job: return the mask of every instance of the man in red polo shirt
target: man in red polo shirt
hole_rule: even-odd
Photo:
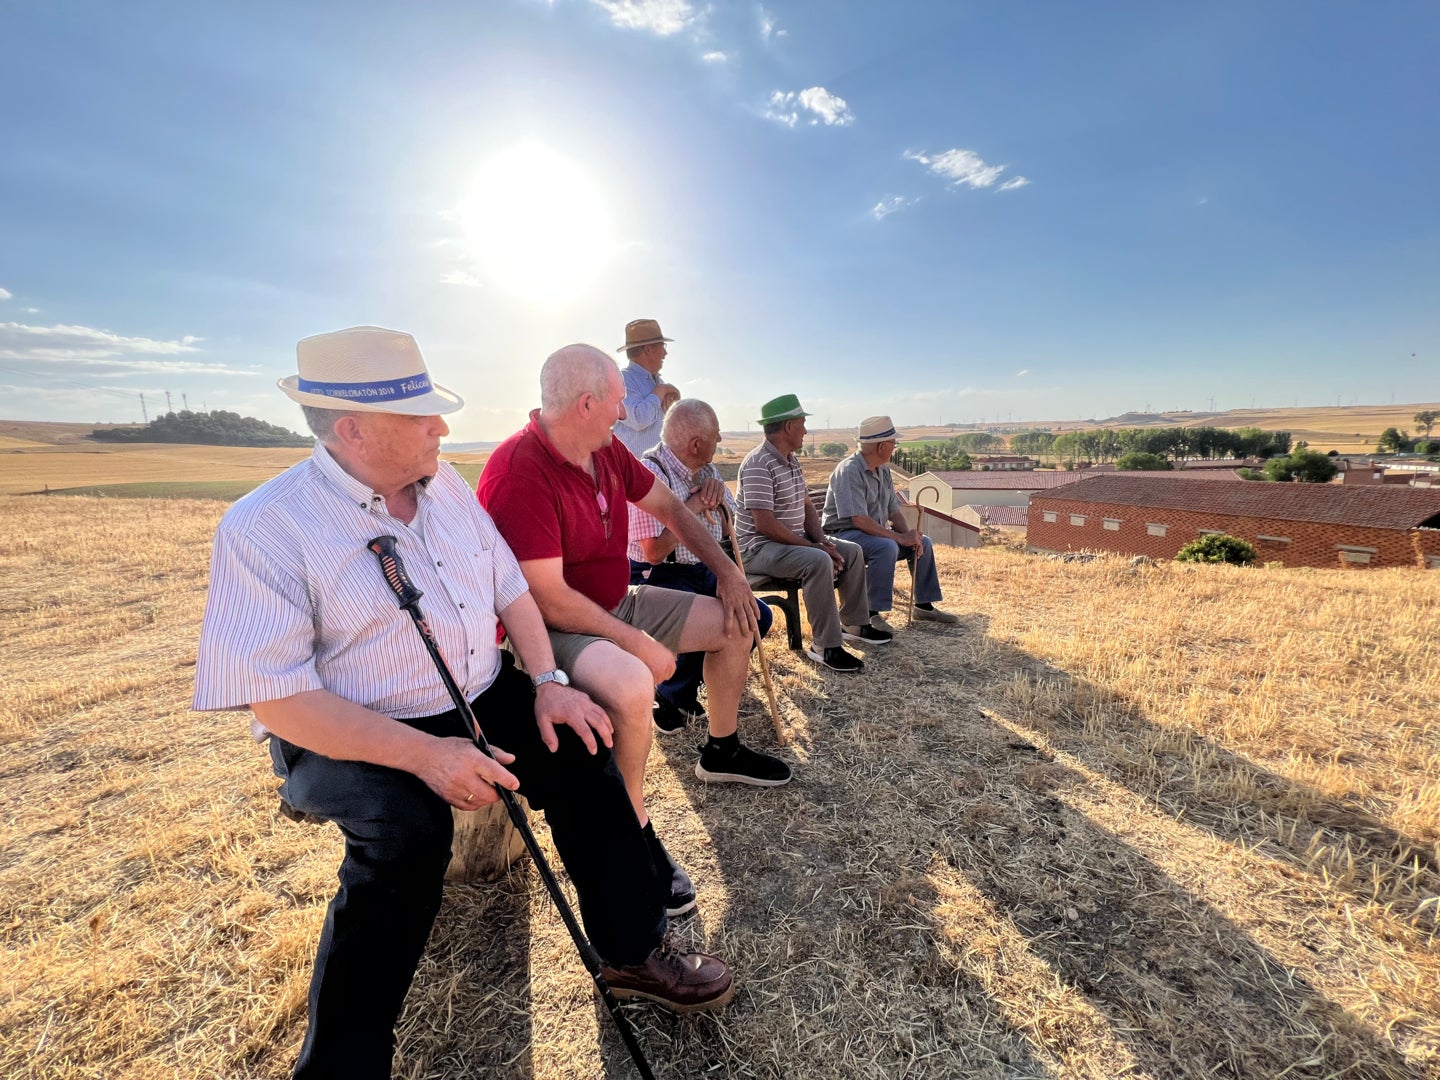
[[[611,357],[588,345],[571,345],[549,356],[541,371],[541,408],[531,412],[529,424],[494,450],[482,473],[476,493],[515,555],[549,629],[557,666],[607,711],[614,727],[614,754],[663,879],[670,880],[669,914],[679,914],[694,908],[695,894],[687,875],[669,858],[651,826],[642,798],[645,767],[651,743],[654,687],[673,673],[677,652],[703,652],[710,732],[695,771],[700,780],[774,787],[790,781],[790,767],[779,758],[744,747],[738,736],[738,714],[758,612],[747,582],[699,519],[612,437],[612,428],[624,415],[624,380]],[[629,584],[627,501],[636,505],[669,527],[718,577],[716,598]]]

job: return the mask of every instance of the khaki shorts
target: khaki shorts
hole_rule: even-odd
[[[611,613],[623,622],[645,632],[674,653],[678,653],[683,629],[697,594],[642,585],[629,587],[628,593]],[[583,651],[596,642],[610,640],[604,637],[551,630],[549,636],[557,666],[570,674]]]

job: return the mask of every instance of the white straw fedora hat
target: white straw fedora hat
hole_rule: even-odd
[[[370,326],[361,326],[308,337],[297,343],[298,374],[277,381],[277,385],[291,399],[303,405],[328,409],[370,411],[422,416],[449,413],[464,407],[462,398],[432,381],[414,338],[406,333]]]
[[[857,441],[863,443],[898,440],[902,434],[896,431],[890,417],[886,415],[867,417],[860,424],[857,436]]]

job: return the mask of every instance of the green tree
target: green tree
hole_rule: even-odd
[[[1427,440],[1431,434],[1434,424],[1440,420],[1440,411],[1430,410],[1423,410],[1415,414],[1412,419],[1418,428],[1423,428]]]
[[[1398,453],[1407,452],[1412,448],[1413,444],[1408,432],[1400,431],[1393,426],[1386,429],[1381,433],[1377,445],[1377,452],[1391,452]]]
[[[1294,481],[1312,483],[1327,483],[1337,474],[1338,468],[1334,460],[1327,455],[1299,447],[1289,456],[1282,458],[1272,458],[1265,463],[1265,473],[1268,479],[1280,482]]]
[[[1170,461],[1159,455],[1148,453],[1132,451],[1121,456],[1116,462],[1116,470],[1121,471],[1158,471],[1171,470],[1173,467]]]
[[[846,456],[847,448],[845,444],[834,442],[828,442],[820,446],[820,452],[822,456],[831,457],[841,457]]]
[[[1226,534],[1210,534],[1201,537],[1184,546],[1175,557],[1177,561],[1188,562],[1221,563],[1242,566],[1252,565],[1256,558],[1256,551],[1253,545],[1237,537]]]

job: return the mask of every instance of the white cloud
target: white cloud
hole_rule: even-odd
[[[594,4],[608,13],[613,24],[623,28],[649,31],[659,36],[670,36],[679,32],[698,19],[699,15],[687,0],[591,0]]]
[[[878,221],[882,220],[889,215],[916,203],[919,198],[896,195],[887,195],[878,202],[870,211],[871,215]]]
[[[729,57],[724,51],[711,51],[702,55],[701,60],[707,63],[724,63],[728,61]]]
[[[1023,369],[1016,373],[1016,377],[1022,377],[1027,376],[1031,373],[1029,369]]]
[[[0,301],[6,301],[13,298],[13,294],[3,287],[0,287]]]
[[[441,284],[449,284],[477,288],[485,287],[484,282],[480,277],[466,270],[454,270],[442,275],[439,280]]]
[[[775,17],[761,4],[758,8],[759,28],[762,39],[768,42],[773,38],[789,36],[787,30],[778,28]]]
[[[903,156],[924,166],[932,173],[948,181],[951,187],[967,186],[973,189],[991,188],[1008,166],[1004,165],[990,165],[972,150],[956,148],[932,155],[925,152],[905,151]],[[996,190],[1005,191],[1021,188],[1032,183],[1026,177],[1017,176],[1000,185]]]
[[[802,110],[812,115],[805,117],[810,125],[847,126],[852,124],[854,118],[845,100],[821,87],[812,87],[799,92],[772,91],[765,117],[794,128],[802,117]]]
[[[240,370],[188,360],[157,360],[152,358],[197,353],[198,337],[186,336],[176,342],[119,335],[109,331],[73,325],[37,326],[11,322],[0,323],[0,360],[33,363],[55,362],[136,371],[201,371],[225,374],[241,374]]]

